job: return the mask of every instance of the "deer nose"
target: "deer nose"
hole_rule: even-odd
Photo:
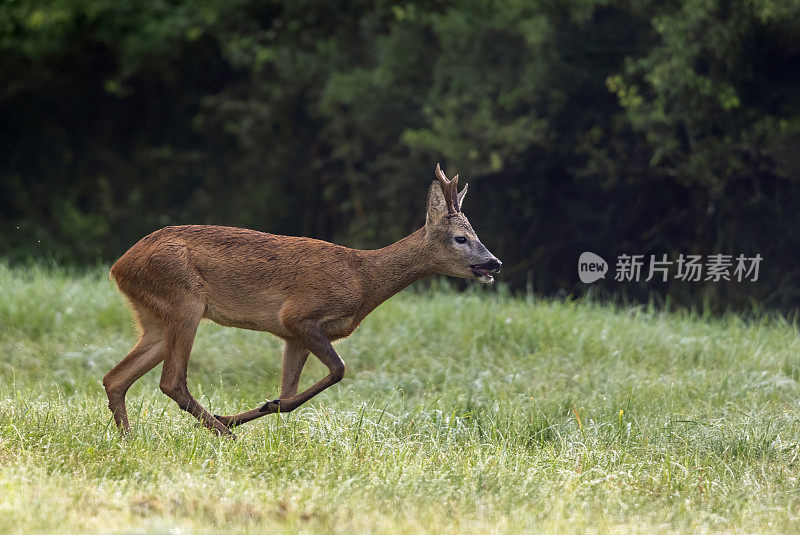
[[[490,271],[499,272],[502,265],[502,262],[495,258],[491,259],[491,260],[484,264],[484,267]]]

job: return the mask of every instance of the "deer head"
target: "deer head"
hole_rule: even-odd
[[[468,220],[461,210],[462,203],[468,189],[466,185],[460,193],[457,188],[458,174],[449,181],[438,164],[435,172],[437,180],[433,181],[429,190],[426,220],[426,238],[438,273],[465,278],[474,278],[483,283],[490,283],[494,280],[493,275],[499,271],[502,264],[481,242]]]

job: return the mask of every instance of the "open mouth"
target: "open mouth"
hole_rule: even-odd
[[[493,274],[497,273],[500,270],[487,268],[486,265],[471,265],[470,268],[472,273],[477,280],[482,283],[487,284],[492,283],[494,280]]]

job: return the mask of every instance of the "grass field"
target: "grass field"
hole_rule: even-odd
[[[135,434],[120,440],[105,404],[101,376],[128,352],[136,338],[126,307],[102,269],[73,273],[50,269],[10,269],[0,264],[0,532],[67,532],[260,533],[564,532],[783,532],[800,530],[800,388],[800,340],[796,326],[780,319],[744,322],[733,315],[718,319],[570,302],[512,298],[500,292],[404,292],[377,309],[353,336],[336,345],[348,366],[346,379],[293,414],[269,416],[238,428],[236,442],[215,438],[158,391],[158,369],[137,382],[127,397]],[[270,335],[202,324],[189,368],[189,387],[208,409],[229,413],[253,407],[278,393],[280,342]],[[324,375],[324,367],[310,360],[303,378],[304,386]]]

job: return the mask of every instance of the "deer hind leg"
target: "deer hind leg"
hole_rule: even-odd
[[[309,350],[305,346],[294,340],[287,340],[284,348],[282,360],[282,374],[281,399],[291,397],[296,395],[302,370],[309,354]],[[230,416],[221,416],[215,415],[215,417],[228,427],[231,427],[245,423],[267,414],[258,408],[238,414]]]
[[[180,408],[190,413],[209,429],[221,435],[233,436],[228,428],[219,421],[197,402],[189,391],[187,381],[187,369],[193,343],[204,307],[200,305],[190,307],[177,315],[182,319],[169,322],[165,330],[166,338],[166,345],[164,362],[160,382],[160,388],[163,392],[177,403]]]
[[[140,338],[136,346],[121,362],[105,375],[103,382],[109,401],[108,405],[113,414],[115,422],[121,433],[125,434],[130,430],[125,403],[125,397],[128,390],[133,383],[157,365],[164,357],[164,336],[162,324],[154,315],[142,307],[133,305],[142,330]]]

